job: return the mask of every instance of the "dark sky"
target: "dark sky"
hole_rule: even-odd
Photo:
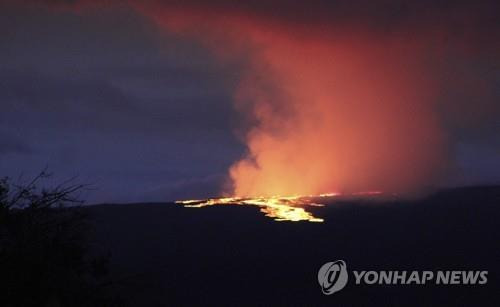
[[[28,178],[46,166],[60,179],[77,175],[79,181],[92,183],[96,189],[88,197],[94,201],[134,201],[163,200],[216,193],[220,182],[228,167],[241,153],[243,148],[233,136],[231,128],[232,108],[230,102],[234,76],[231,68],[218,66],[206,51],[191,43],[163,35],[149,23],[130,11],[124,10],[81,16],[71,13],[60,13],[37,9],[29,10],[3,9],[0,14],[0,24],[4,34],[0,36],[0,174],[16,177],[22,174]]]
[[[222,62],[203,44],[162,31],[148,19],[125,7],[99,10],[84,14],[68,10],[3,4],[0,8],[0,159],[0,175],[16,178],[21,175],[28,177],[47,166],[55,175],[55,180],[78,176],[78,181],[92,183],[95,189],[86,195],[89,202],[117,202],[160,201],[216,195],[224,181],[228,167],[244,153],[245,147],[233,133],[240,118],[231,105],[241,66],[236,61]],[[493,112],[493,118],[468,125],[455,124],[454,115],[447,110],[443,116],[452,139],[450,150],[455,166],[443,184],[450,185],[500,183],[500,118]],[[485,75],[488,82],[489,99],[497,105],[500,98],[500,74],[498,62],[492,64],[489,57],[477,56],[474,60],[448,71],[451,79],[457,74]],[[483,97],[470,94],[463,96],[459,91],[446,95],[446,99],[466,100],[469,104]]]

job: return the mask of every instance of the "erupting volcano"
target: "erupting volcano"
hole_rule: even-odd
[[[494,58],[498,52],[488,41],[496,41],[493,37],[477,35],[490,27],[474,14],[465,19],[470,5],[459,5],[444,16],[441,6],[428,12],[417,4],[399,5],[397,0],[379,4],[362,1],[364,10],[353,9],[350,2],[313,1],[307,10],[273,1],[253,5],[231,1],[218,1],[212,4],[217,9],[207,9],[207,4],[197,1],[152,1],[127,1],[130,7],[167,33],[197,42],[216,62],[233,68],[235,81],[231,86],[236,135],[247,149],[227,169],[227,182],[218,194],[232,197],[197,202],[196,206],[231,203],[258,205],[267,215],[280,219],[316,219],[303,210],[298,210],[296,206],[313,205],[308,197],[283,197],[274,195],[319,195],[327,190],[348,193],[373,190],[410,195],[441,185],[454,166],[449,156],[453,141],[447,128],[455,124],[449,113],[464,114],[456,117],[462,120],[472,114],[469,125],[482,120],[494,104],[487,89],[491,76],[484,73],[451,78],[459,64],[472,67],[476,46],[486,45],[481,55]],[[404,18],[383,18],[378,12],[387,12],[387,17],[400,9]],[[81,7],[100,7],[99,1],[78,1]],[[472,107],[458,102],[460,97],[474,97]],[[489,16],[490,8],[478,5],[478,12]],[[448,92],[456,93],[450,100]]]
[[[413,192],[424,184],[431,184],[443,168],[445,140],[434,109],[435,89],[432,80],[424,77],[427,72],[422,67],[425,45],[399,37],[387,36],[351,28],[341,22],[326,26],[320,22],[311,21],[307,26],[293,22],[249,14],[237,10],[230,15],[221,16],[189,7],[146,8],[141,10],[169,31],[197,39],[205,43],[221,62],[233,61],[237,58],[244,58],[244,63],[234,97],[235,110],[240,114],[243,123],[238,131],[247,148],[246,153],[230,167],[228,178],[230,189],[222,193],[230,198],[177,202],[192,207],[232,204],[258,206],[265,215],[278,220],[322,222],[305,209],[311,206],[323,206],[324,191],[341,191],[348,195],[356,191]]]
[[[500,0],[0,0],[0,269],[0,306],[328,306],[497,306],[500,279]]]

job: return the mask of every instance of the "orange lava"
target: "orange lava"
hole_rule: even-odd
[[[237,197],[213,198],[202,200],[188,200],[176,201],[176,203],[191,208],[199,208],[218,205],[247,205],[259,207],[262,213],[276,221],[290,221],[295,222],[299,221],[318,222],[324,222],[324,219],[316,217],[310,212],[305,209],[308,207],[323,207],[326,201],[341,195],[340,193],[323,193],[325,194],[312,195],[278,196],[249,198]],[[348,196],[372,196],[382,194],[378,191],[369,191],[367,192],[362,192],[349,194]]]

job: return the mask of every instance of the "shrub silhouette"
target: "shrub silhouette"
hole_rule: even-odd
[[[82,202],[75,197],[84,185],[71,185],[67,182],[52,189],[38,189],[37,185],[41,180],[50,176],[45,170],[26,185],[14,185],[8,178],[0,179],[0,306],[82,306],[111,305],[106,299],[100,283],[106,272],[106,259],[89,259],[86,238],[88,227],[87,216],[80,206]]]

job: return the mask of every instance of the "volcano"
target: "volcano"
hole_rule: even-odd
[[[324,207],[307,206],[313,216],[323,219],[323,223],[295,222],[277,222],[260,214],[253,205],[216,205],[195,209],[171,203],[114,205],[96,205],[87,208],[94,221],[96,247],[109,252],[114,292],[132,305],[151,306],[176,305],[197,305],[215,301],[219,305],[311,305],[324,306],[395,305],[416,306],[429,305],[454,306],[459,305],[494,306],[492,294],[499,286],[498,244],[500,235],[497,224],[500,218],[500,186],[464,188],[442,190],[424,199],[408,201],[397,198],[335,197],[323,198]],[[325,262],[343,259],[350,270],[488,270],[488,282],[484,285],[409,285],[405,286],[369,285],[357,285],[350,279],[345,288],[331,296],[323,295],[317,280],[317,272]]]

